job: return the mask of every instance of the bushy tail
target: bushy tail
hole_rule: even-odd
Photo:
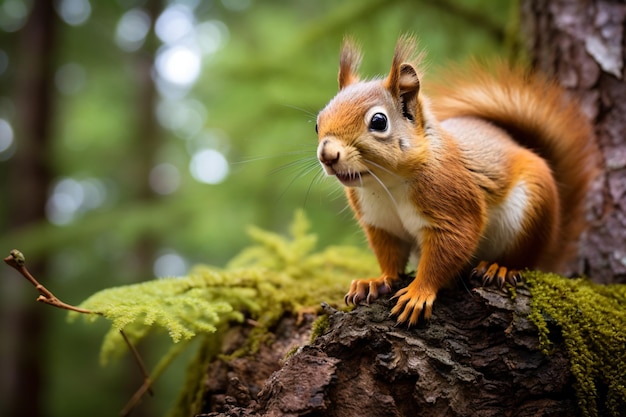
[[[596,177],[599,158],[592,128],[587,118],[581,111],[576,100],[566,96],[565,91],[545,77],[522,70],[513,69],[501,63],[492,71],[488,71],[476,64],[469,70],[455,71],[454,75],[443,78],[445,85],[434,89],[433,109],[440,121],[449,117],[470,116],[486,119],[509,133],[517,142],[538,154],[548,162],[554,173],[560,196],[562,254],[571,255],[579,236],[586,224],[584,219],[585,199],[592,181]]]

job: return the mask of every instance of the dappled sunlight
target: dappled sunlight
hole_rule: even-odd
[[[182,45],[176,45],[174,46],[166,46],[159,50],[156,60],[156,69],[158,74],[166,82],[182,87],[187,87],[192,85],[197,79],[200,74],[201,68],[201,56],[198,49],[194,47]],[[168,93],[162,90],[161,92],[166,94]]]
[[[73,178],[63,178],[56,183],[51,192],[46,205],[46,216],[51,223],[58,225],[66,225],[72,222],[82,213],[99,208],[104,204],[110,196],[104,182],[95,178],[90,178],[79,181]]]
[[[212,149],[205,149],[199,151],[192,156],[190,164],[190,171],[193,177],[198,181],[208,184],[217,184],[224,181],[229,171],[229,165],[224,155],[217,151]]]
[[[164,250],[156,259],[154,262],[153,267],[154,276],[158,278],[175,277],[179,277],[185,275],[188,271],[189,266],[184,257],[172,250]]]
[[[14,144],[14,136],[13,129],[9,122],[3,119],[0,119],[0,161],[3,161],[7,159],[13,154]]]
[[[132,52],[137,50],[142,47],[151,28],[151,20],[149,15],[143,10],[138,8],[134,8],[123,14],[117,25],[115,33],[115,41],[118,46],[125,51]]]
[[[180,173],[177,167],[170,163],[162,163],[153,167],[149,176],[149,181],[151,189],[158,194],[163,195],[171,194],[179,188],[180,184]]]
[[[55,3],[59,16],[68,24],[72,26],[77,26],[86,23],[91,14],[92,10],[89,0],[61,0]]]
[[[29,8],[26,1],[21,0],[5,0],[0,6],[0,29],[6,32],[14,32],[20,30],[25,23],[29,12]]]

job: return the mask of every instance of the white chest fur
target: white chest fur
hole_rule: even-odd
[[[488,223],[478,250],[477,258],[485,260],[494,260],[516,243],[517,237],[522,230],[523,223],[528,204],[528,195],[526,183],[522,181],[515,185],[511,190],[503,203],[490,209]]]
[[[384,189],[381,187],[365,187],[357,189],[360,205],[362,212],[362,221],[368,224],[387,231],[401,238],[410,242],[419,244],[422,229],[428,225],[428,221],[421,215],[410,200],[408,186],[404,185],[400,185],[390,189]]]
[[[386,190],[381,187],[363,187],[357,189],[362,215],[362,221],[368,224],[385,230],[419,247],[421,243],[422,230],[429,226],[429,222],[415,207],[410,201],[408,186],[400,186]],[[523,181],[512,188],[507,197],[502,204],[489,208],[488,221],[482,235],[478,250],[475,255],[476,259],[487,260],[495,260],[515,244],[518,234],[521,232],[528,204],[527,186]]]

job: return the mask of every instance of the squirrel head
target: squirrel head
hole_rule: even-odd
[[[339,92],[318,115],[316,128],[319,142],[317,155],[326,173],[337,177],[344,186],[363,186],[372,181],[376,183],[398,181],[402,176],[402,169],[411,165],[406,162],[423,154],[425,125],[419,92],[420,84],[417,61],[413,59],[415,48],[414,38],[404,36],[398,41],[394,54],[390,71],[387,78],[361,81],[357,71],[361,60],[359,48],[349,39],[345,40],[341,51],[338,80]]]

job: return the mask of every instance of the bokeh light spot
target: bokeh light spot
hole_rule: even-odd
[[[166,81],[181,86],[189,86],[193,84],[199,76],[201,69],[201,56],[195,48],[180,45],[178,46],[166,47],[159,51],[156,60],[156,67],[158,74]]]
[[[174,252],[166,252],[158,257],[153,264],[153,272],[156,277],[178,277],[184,275],[187,269],[187,263],[183,257]]]
[[[63,0],[55,3],[57,10],[57,12],[64,22],[72,26],[78,26],[84,24],[89,18],[91,14],[91,5],[88,0]]]
[[[211,149],[205,149],[198,152],[193,155],[190,164],[190,171],[193,177],[198,181],[209,184],[217,184],[223,181],[227,176],[229,172],[229,166],[225,157],[218,151]]]
[[[116,28],[115,39],[116,44],[123,50],[130,52],[138,50],[143,44],[150,29],[151,20],[148,14],[141,9],[136,8],[128,11],[121,17]]]
[[[13,143],[14,139],[14,135],[13,130],[10,124],[4,119],[0,119],[0,155],[8,151],[11,147]]]
[[[157,19],[155,26],[155,31],[159,39],[166,44],[171,44],[179,41],[186,36],[190,35],[193,31],[194,23],[194,16],[192,11],[186,6],[179,4],[175,4],[166,8]]]
[[[149,175],[149,183],[151,188],[158,194],[165,195],[175,192],[180,187],[180,174],[177,167],[170,163],[162,163],[152,168]]]

